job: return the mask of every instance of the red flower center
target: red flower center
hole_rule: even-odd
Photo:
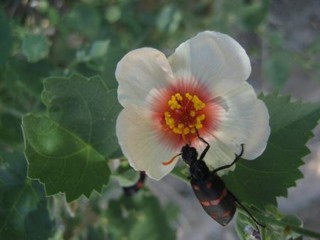
[[[181,93],[177,93],[173,94],[168,102],[168,109],[164,113],[164,117],[166,125],[176,134],[180,134],[184,137],[189,134],[193,134],[196,133],[196,129],[198,130],[204,127],[202,123],[205,118],[205,111],[204,111],[206,104],[199,99],[198,95],[192,95],[188,92],[183,95]]]
[[[153,116],[152,117],[160,134],[160,141],[163,142],[171,148],[177,149],[177,151],[180,151],[182,146],[187,143],[189,144],[198,139],[196,133],[196,129],[200,136],[205,138],[214,136],[214,132],[217,128],[219,121],[219,114],[221,107],[216,102],[213,96],[208,91],[209,88],[193,79],[186,80],[178,80],[167,88],[159,90],[159,93],[154,96],[152,103]]]

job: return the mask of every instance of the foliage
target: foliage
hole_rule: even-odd
[[[39,182],[30,180],[26,178],[27,163],[21,153],[1,153],[2,164],[0,170],[0,194],[1,198],[0,203],[0,239],[46,239],[51,235],[54,225],[52,220],[50,219],[47,207],[47,199],[46,199],[43,187]]]
[[[275,93],[262,97],[268,108],[271,117],[270,120],[271,134],[267,148],[264,153],[254,161],[240,161],[235,171],[224,178],[225,181],[234,194],[240,199],[257,207],[262,208],[271,204],[276,205],[276,197],[281,196],[287,197],[287,188],[295,186],[295,182],[303,176],[298,168],[303,164],[302,157],[308,154],[309,150],[305,145],[312,136],[311,130],[316,126],[320,116],[320,103],[311,103],[291,102],[289,97],[279,96]],[[239,179],[245,179],[240,182]]]
[[[246,49],[253,60],[261,55],[266,56],[261,66],[262,77],[275,89],[283,89],[288,82],[291,68],[300,66],[316,76],[319,63],[315,51],[320,48],[316,42],[302,54],[287,51],[283,32],[271,28],[268,22],[269,0],[168,1],[108,0],[56,1],[41,0],[31,1],[7,1],[0,2],[0,204],[0,239],[121,239],[176,239],[177,206],[161,204],[151,191],[145,190],[130,198],[123,196],[119,184],[128,185],[135,181],[136,177],[122,159],[114,160],[122,155],[115,136],[115,120],[121,108],[117,102],[116,91],[117,84],[114,75],[116,64],[125,53],[132,49],[144,46],[152,46],[170,54],[179,43],[205,29],[227,32],[234,37],[246,35],[263,42],[267,49],[261,49],[259,44],[247,43]],[[276,196],[287,196],[287,189],[303,176],[298,167],[303,164],[302,158],[310,152],[305,145],[312,136],[312,131],[320,117],[320,104],[294,101],[277,93],[260,95],[270,111],[272,132],[269,144],[264,154],[255,161],[240,161],[235,171],[223,177],[229,188],[252,212],[259,220],[267,225],[266,229],[259,228],[265,239],[279,238],[298,235],[319,236],[304,229],[296,218],[284,216],[276,210]],[[246,236],[257,226],[240,210],[236,228],[240,236]],[[187,181],[186,168],[183,164],[175,173]]]
[[[146,194],[143,201],[139,201],[140,193],[132,199],[124,197],[115,201],[115,200],[109,202],[109,210],[106,214],[107,218],[111,219],[109,226],[110,231],[109,234],[110,239],[120,239],[139,240],[148,239],[152,240],[169,239],[175,239],[174,231],[171,229],[166,219],[165,212],[162,210],[158,201],[155,197]],[[126,214],[122,213],[126,210]]]
[[[101,79],[97,77],[89,79],[74,76],[70,78],[58,78],[52,77],[44,81],[44,90],[42,94],[42,98],[48,110],[48,115],[38,115],[28,114],[23,117],[22,124],[26,145],[25,154],[29,161],[28,177],[40,179],[45,185],[47,194],[50,195],[60,192],[65,192],[68,201],[73,201],[83,194],[89,197],[93,189],[100,192],[103,185],[107,185],[110,177],[110,172],[107,162],[111,157],[116,157],[115,152],[120,148],[116,142],[114,123],[120,108],[117,100],[115,91],[110,91]]]

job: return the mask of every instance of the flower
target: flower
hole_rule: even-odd
[[[120,103],[124,108],[118,116],[116,127],[116,133],[123,152],[132,167],[137,170],[146,172],[149,177],[159,180],[173,169],[178,159],[178,155],[185,144],[192,144],[200,153],[206,145],[197,137],[196,131],[211,145],[204,159],[210,170],[233,162],[236,154],[240,152],[242,143],[244,147],[242,158],[250,160],[258,157],[265,149],[270,132],[268,111],[264,103],[258,99],[254,90],[246,81],[251,71],[250,61],[244,49],[233,39],[229,36],[218,32],[205,31],[181,44],[168,59],[158,50],[151,48],[140,48],[127,53],[118,63],[116,71],[116,78],[119,84],[118,89],[118,98]]]

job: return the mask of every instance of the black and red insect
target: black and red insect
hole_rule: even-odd
[[[252,218],[256,224],[262,226],[242,204],[237,199],[226,187],[224,182],[216,173],[232,166],[239,160],[242,155],[245,147],[241,144],[241,151],[239,155],[235,154],[235,158],[232,163],[218,168],[211,172],[204,161],[204,158],[210,147],[210,145],[201,137],[197,134],[199,139],[207,145],[198,159],[198,151],[189,144],[184,145],[180,154],[184,162],[189,166],[191,186],[195,194],[206,213],[212,218],[220,224],[224,226],[228,224],[232,219],[236,211],[237,205],[241,207]]]
[[[134,184],[130,186],[126,187],[123,187],[123,191],[126,196],[131,196],[138,192],[139,190],[143,188],[145,181],[146,177],[146,173],[144,171],[140,171],[140,173],[138,181]]]

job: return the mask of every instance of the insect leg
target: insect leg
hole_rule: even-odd
[[[236,203],[243,209],[256,224],[256,225],[260,225],[259,226],[264,228],[267,227],[263,224],[262,224],[259,222],[258,221],[251,213],[248,209],[235,198]]]
[[[215,173],[219,171],[230,167],[234,165],[241,157],[244,151],[244,144],[241,144],[241,151],[239,155],[236,154],[236,156],[234,160],[231,164],[225,165],[214,170],[213,169],[213,173]]]
[[[203,160],[203,159],[205,156],[210,147],[209,143],[199,135],[198,131],[195,127],[195,129],[197,136],[201,141],[207,145],[206,147],[201,154],[199,158],[199,160]]]

